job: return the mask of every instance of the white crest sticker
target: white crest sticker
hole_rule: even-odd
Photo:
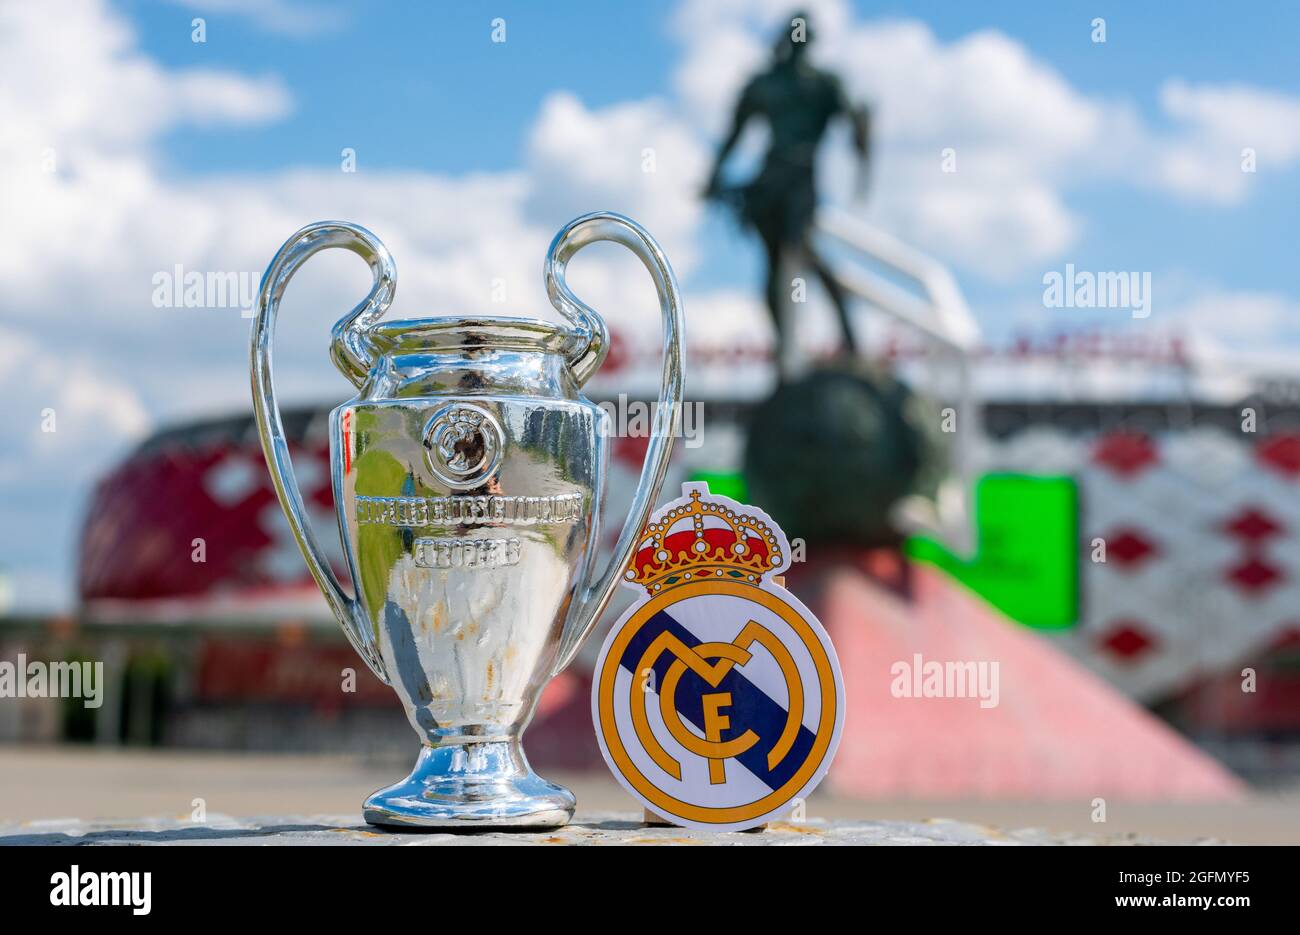
[[[828,771],[841,735],[845,707],[843,681],[834,648],[819,621],[796,597],[772,579],[789,565],[789,543],[776,523],[762,511],[710,493],[706,484],[683,484],[683,497],[664,506],[649,520],[623,582],[641,596],[616,622],[602,646],[593,681],[592,713],[602,753],[618,781],[651,811],[676,825],[715,830],[744,830],[787,815],[794,800],[806,798]]]

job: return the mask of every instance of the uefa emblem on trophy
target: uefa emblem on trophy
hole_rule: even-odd
[[[613,213],[581,216],[562,229],[549,248],[544,271],[547,293],[566,324],[523,318],[442,318],[381,322],[397,286],[395,265],[385,246],[368,230],[345,222],[317,222],[295,233],[276,254],[262,281],[252,335],[251,364],[255,415],[275,489],[306,563],[355,650],[399,697],[423,745],[411,775],[365,800],[364,817],[371,824],[412,827],[531,827],[564,825],[576,806],[572,792],[535,775],[520,742],[544,685],[570,662],[606,607],[654,506],[669,458],[682,395],[682,307],[673,273],[656,241],[636,223]],[[375,282],[370,292],[332,331],[332,360],[360,392],[330,414],[332,488],[354,597],[338,581],[306,519],[276,401],[272,373],[272,340],[278,306],[288,281],[310,256],[329,247],[347,248],[367,260]],[[606,414],[580,392],[609,351],[609,334],[602,317],[576,297],[564,281],[567,263],[580,248],[603,239],[630,248],[651,274],[662,308],[665,360],[652,437],[632,506],[608,566],[597,572],[594,561],[607,458]]]

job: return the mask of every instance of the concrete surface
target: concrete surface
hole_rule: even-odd
[[[358,807],[367,794],[400,778],[410,766],[408,762],[329,756],[137,751],[89,747],[0,747],[0,835],[26,835],[146,832],[222,832],[226,843],[277,836],[269,827],[306,823],[328,838],[364,836],[364,832],[321,830],[361,826]],[[1093,800],[1011,801],[859,800],[819,790],[806,804],[807,828],[832,830],[827,839],[933,838],[939,828],[956,835],[982,834],[990,840],[1029,840],[1037,835],[1060,842],[1208,842],[1300,844],[1300,794],[1257,795],[1237,803],[1107,801],[1105,823],[1095,822]],[[575,791],[582,816],[640,815],[638,805],[605,773],[543,773]],[[189,820],[199,806],[207,813],[208,825],[195,827]],[[683,833],[655,829],[634,835],[659,839]],[[327,819],[247,818],[248,816],[333,816]],[[727,843],[750,843],[752,835],[726,836]],[[118,821],[119,816],[161,816],[155,819]],[[783,830],[773,843],[800,836]],[[1046,829],[1038,832],[998,832],[994,829]],[[585,835],[582,824],[560,835]],[[948,825],[934,819],[940,816],[954,820]],[[604,841],[599,825],[594,837]]]
[[[155,818],[119,821],[44,820],[0,825],[0,845],[144,845],[369,846],[402,845],[437,846],[602,845],[701,845],[718,844],[746,846],[863,845],[1071,845],[1163,843],[1130,836],[1088,837],[1029,829],[1009,831],[949,820],[914,822],[864,822],[842,821],[775,822],[760,832],[720,833],[644,825],[633,813],[597,813],[577,816],[574,822],[562,828],[535,832],[390,832],[369,827],[353,816],[272,816],[240,820],[225,816],[209,816],[205,822]]]

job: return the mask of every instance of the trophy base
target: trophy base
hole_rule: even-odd
[[[399,783],[373,793],[364,803],[364,819],[372,825],[410,829],[532,829],[563,826],[572,816],[577,801],[571,792],[536,775],[529,765],[518,740],[448,744],[423,747],[412,773]]]

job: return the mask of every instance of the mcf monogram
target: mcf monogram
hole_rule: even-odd
[[[705,737],[703,741],[683,723],[676,702],[676,692],[682,676],[688,668],[712,687],[717,687],[734,666],[747,664],[753,656],[749,649],[756,641],[771,653],[780,666],[791,703],[780,735],[767,754],[768,769],[775,769],[790,751],[798,734],[803,715],[803,684],[793,657],[775,634],[751,619],[732,643],[712,642],[689,647],[669,631],[660,633],[643,655],[638,670],[649,671],[664,651],[677,657],[669,668],[658,693],[660,711],[665,725],[674,739],[689,751],[708,760],[710,784],[726,783],[725,762],[746,752],[761,740],[751,727],[729,741],[722,741],[722,732],[731,729],[731,718],[721,712],[733,704],[731,692],[706,693],[701,696]],[[649,703],[648,693],[644,702],[637,698],[637,685],[633,683],[630,709],[638,738],[654,762],[676,779],[681,780],[680,763],[668,754],[650,729],[646,708]]]

